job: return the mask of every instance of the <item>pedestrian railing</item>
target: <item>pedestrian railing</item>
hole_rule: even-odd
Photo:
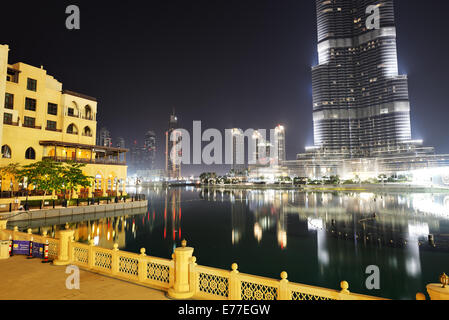
[[[145,254],[145,250],[142,250],[140,255],[119,250],[116,244],[112,250],[96,247],[92,242],[88,245],[75,242],[69,242],[72,263],[82,268],[86,268],[101,273],[118,277],[119,278],[139,282],[158,289],[168,289],[173,282],[173,261],[165,259],[148,256]]]
[[[197,260],[193,255],[194,248],[188,248],[185,239],[180,247],[175,249],[171,259],[164,259],[146,255],[146,250],[142,248],[140,254],[126,252],[119,250],[117,243],[112,250],[95,246],[92,239],[89,244],[85,244],[73,241],[74,231],[66,229],[58,232],[56,238],[47,237],[45,233],[41,235],[33,235],[30,228],[27,233],[22,233],[17,230],[5,230],[6,223],[0,220],[0,240],[6,240],[10,237],[17,241],[33,241],[39,243],[49,242],[49,258],[58,260],[58,265],[62,263],[66,265],[73,264],[81,268],[136,283],[167,292],[169,297],[181,299],[228,300],[292,300],[296,301],[307,300],[388,300],[382,298],[351,293],[349,289],[349,284],[345,281],[340,283],[341,291],[289,282],[287,273],[282,271],[280,280],[239,273],[237,264],[232,264],[231,271],[198,265]],[[421,301],[425,296],[418,293],[417,298]]]

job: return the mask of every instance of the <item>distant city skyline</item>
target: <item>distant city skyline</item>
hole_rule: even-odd
[[[150,128],[159,136],[158,151],[162,148],[167,115],[175,107],[182,120],[179,126],[188,128],[193,120],[201,120],[208,128],[271,128],[280,122],[286,126],[286,159],[292,159],[307,146],[313,145],[312,91],[310,67],[318,64],[315,12],[315,1],[286,0],[282,1],[209,1],[199,0],[194,3],[174,0],[174,4],[149,1],[145,11],[139,5],[127,7],[127,13],[134,18],[126,25],[110,23],[122,19],[123,11],[117,6],[105,6],[100,3],[79,1],[82,30],[69,32],[64,27],[66,3],[61,2],[44,9],[37,3],[32,3],[18,16],[6,15],[0,24],[7,32],[0,36],[0,43],[10,43],[10,62],[24,61],[37,66],[41,65],[57,79],[62,79],[69,88],[98,98],[101,112],[97,116],[99,127],[108,127],[114,140],[120,135],[129,143]],[[414,138],[424,140],[424,144],[434,146],[438,152],[449,153],[449,140],[446,131],[446,120],[449,116],[445,94],[449,89],[447,80],[449,43],[444,41],[446,13],[449,3],[439,0],[428,0],[424,6],[422,2],[407,0],[395,0],[398,35],[399,74],[408,74],[411,108],[411,120]],[[21,4],[10,2],[5,4],[5,12],[18,12]],[[204,168],[191,166],[182,173],[200,173]],[[65,59],[60,59],[59,52],[64,52]],[[37,42],[35,32],[42,35]],[[9,28],[19,24],[22,28]],[[142,42],[143,34],[148,41]],[[58,42],[58,51],[53,45]]]

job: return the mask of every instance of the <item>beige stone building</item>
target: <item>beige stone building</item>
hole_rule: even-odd
[[[74,161],[87,164],[84,170],[86,175],[96,177],[93,187],[85,190],[78,190],[78,195],[84,197],[95,195],[104,196],[124,192],[127,174],[126,157],[126,149],[96,146],[97,116],[97,100],[86,95],[63,89],[63,84],[47,73],[43,67],[36,67],[23,63],[8,64],[8,57],[9,46],[0,44],[0,98],[0,110],[3,115],[3,121],[0,121],[0,139],[1,151],[0,166],[4,166],[10,163],[18,163],[25,165],[47,158],[51,158],[59,162]],[[10,179],[3,177],[1,184],[2,191],[16,191],[21,187]]]

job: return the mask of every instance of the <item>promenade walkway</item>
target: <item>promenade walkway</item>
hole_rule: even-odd
[[[80,201],[79,206],[73,205],[66,207],[61,206],[63,205],[55,205],[55,207],[52,206],[51,203],[52,200],[45,200],[51,205],[47,205],[42,208],[43,209],[35,208],[31,208],[27,211],[23,210],[13,210],[10,212],[8,211],[0,212],[0,220],[3,219],[7,219],[12,216],[25,213],[27,212],[31,214],[36,213],[42,210],[63,209],[81,207],[86,207],[89,205],[85,202],[81,202]],[[94,204],[90,204],[91,207],[101,205],[106,205],[107,201],[106,200],[102,200],[98,205],[96,201]],[[119,201],[119,203],[129,203],[133,202],[132,199],[127,199],[124,201]],[[112,200],[108,202],[113,205],[116,201]]]
[[[23,256],[15,256],[6,260],[0,260],[0,275],[1,279],[0,288],[0,300],[167,300],[164,292],[152,289],[135,284],[111,278],[88,271],[80,270],[80,290],[68,290],[66,287],[66,280],[69,275],[65,273],[66,267],[61,267],[50,264],[42,264],[40,259],[34,259],[28,260]]]

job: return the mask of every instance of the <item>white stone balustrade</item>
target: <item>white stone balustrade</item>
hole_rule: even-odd
[[[57,265],[64,265],[73,264],[85,269],[105,274],[121,279],[138,283],[150,287],[166,291],[168,296],[174,299],[242,300],[387,300],[381,298],[351,293],[349,289],[349,285],[345,280],[340,283],[341,290],[334,290],[289,282],[287,272],[282,272],[278,280],[240,273],[236,263],[232,264],[231,270],[225,270],[198,265],[197,258],[193,256],[194,249],[187,246],[186,240],[182,241],[182,246],[175,249],[171,260],[148,256],[145,247],[137,254],[121,251],[116,243],[112,250],[95,246],[92,239],[89,244],[73,242],[74,231],[67,228],[57,233],[58,239],[48,238],[46,232],[41,236],[31,234],[31,229],[26,233],[21,233],[15,227],[13,231],[6,229],[6,221],[0,221],[0,240],[7,240],[10,236],[15,240],[22,240],[29,241],[33,236],[35,241],[41,243],[48,239],[57,259],[53,263]],[[449,300],[449,278],[444,273],[440,278],[441,284],[431,284],[426,286],[431,300]],[[415,297],[419,300],[425,300],[425,296],[421,292]]]

